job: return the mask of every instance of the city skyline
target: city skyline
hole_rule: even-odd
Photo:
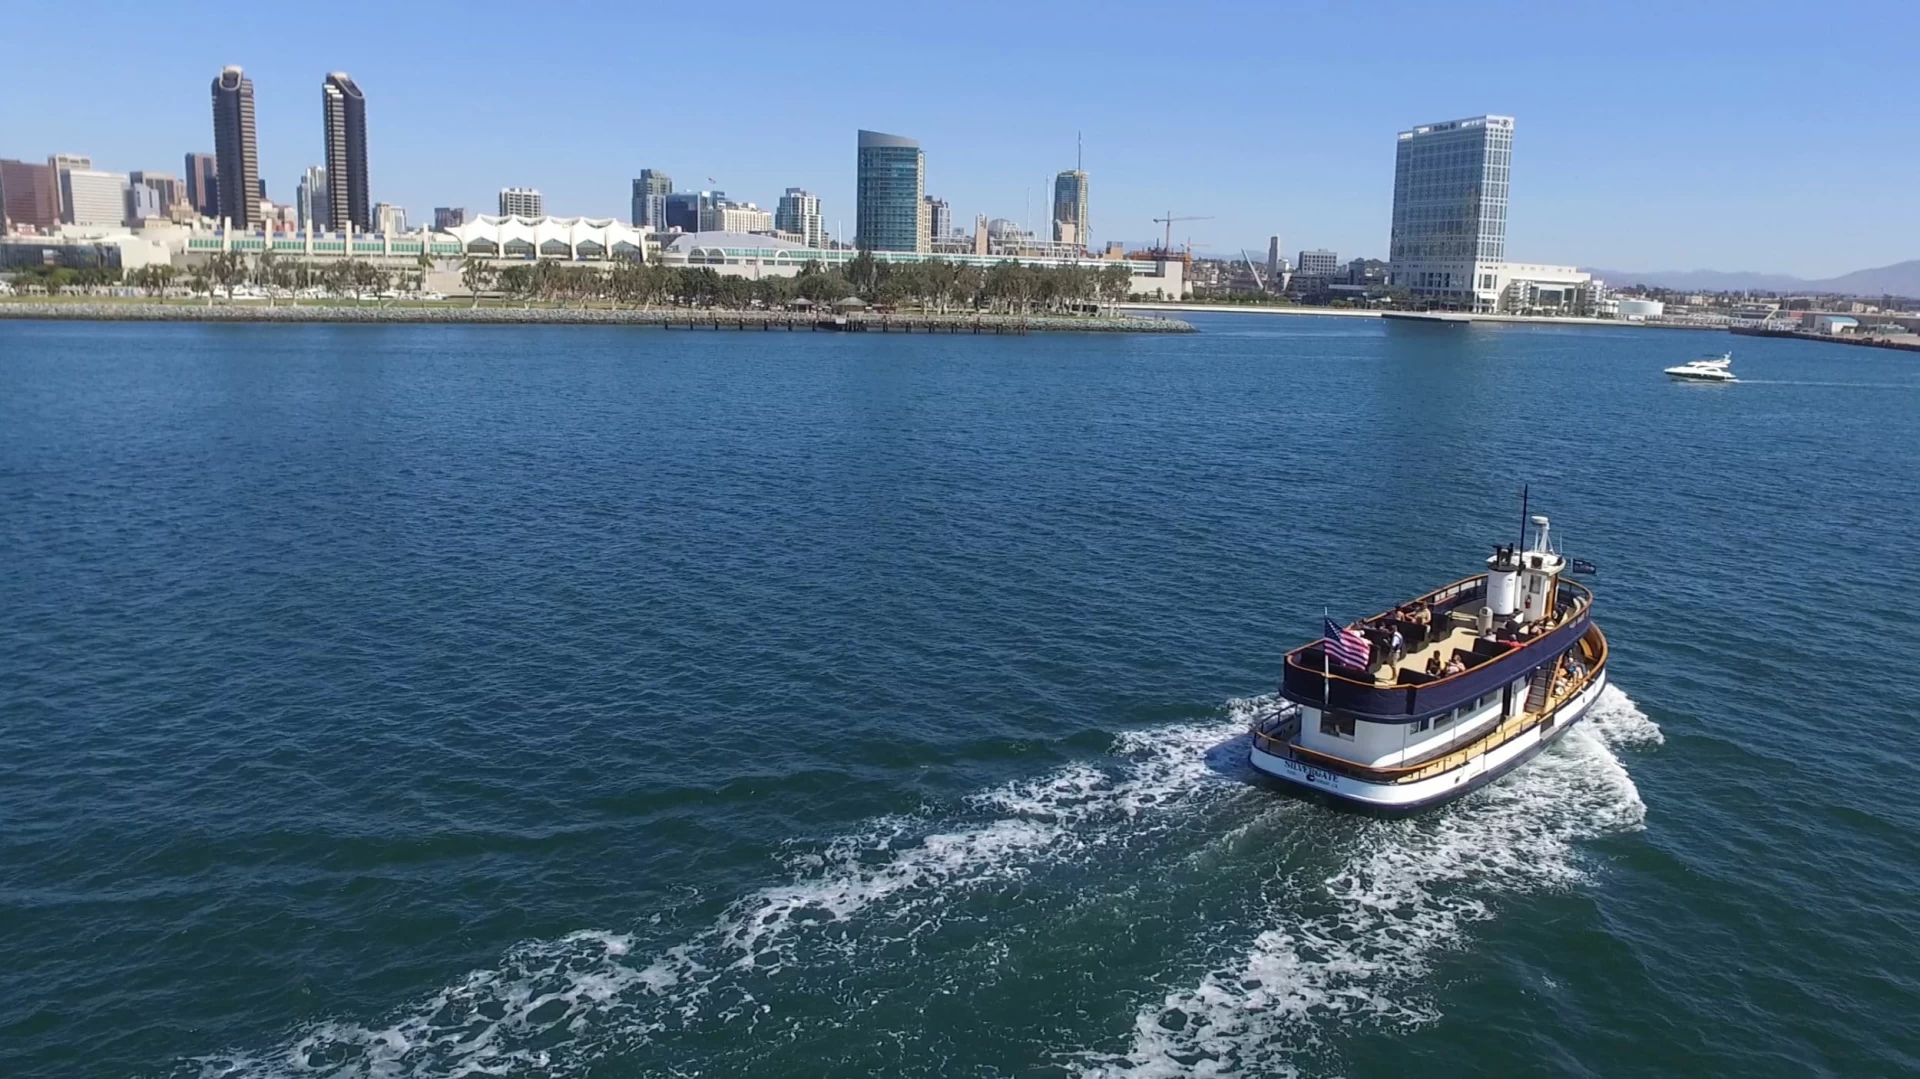
[[[829,233],[851,240],[856,185],[844,141],[857,128],[909,132],[926,151],[926,191],[949,202],[956,222],[984,213],[1048,231],[1048,178],[1073,165],[1074,131],[1085,129],[1086,163],[1099,204],[1092,239],[1140,242],[1157,234],[1149,219],[1168,210],[1214,218],[1180,226],[1210,256],[1262,250],[1269,235],[1375,258],[1388,255],[1394,133],[1439,117],[1493,113],[1518,117],[1509,258],[1645,269],[1711,267],[1822,276],[1913,258],[1920,213],[1896,179],[1920,168],[1920,152],[1886,139],[1854,141],[1834,156],[1781,153],[1786,134],[1829,122],[1850,104],[1897,99],[1910,88],[1890,45],[1920,19],[1900,5],[1854,5],[1837,18],[1877,32],[1784,43],[1767,37],[1701,64],[1692,46],[1724,38],[1718,16],[1629,4],[1617,18],[1657,17],[1663,33],[1573,42],[1558,19],[1519,10],[1488,42],[1511,72],[1492,87],[1450,78],[1455,60],[1418,44],[1446,22],[1429,9],[1404,8],[1401,32],[1383,39],[1329,12],[1207,11],[1143,43],[1104,29],[1085,42],[1091,53],[1213,49],[1250,60],[1261,34],[1316,35],[1316,48],[1290,62],[1279,89],[1223,86],[1208,94],[1205,64],[1178,63],[1160,92],[1118,103],[1094,81],[1068,78],[1046,59],[1046,27],[1077,20],[1070,8],[1033,13],[1027,34],[982,63],[992,86],[950,96],[933,76],[847,67],[803,92],[800,109],[769,107],[791,88],[755,73],[709,88],[690,64],[668,56],[643,79],[597,85],[594,108],[575,107],[560,89],[462,77],[455,60],[470,43],[438,13],[380,11],[394,32],[345,43],[292,34],[284,17],[238,18],[217,38],[103,18],[93,99],[127,98],[141,109],[95,110],[80,100],[34,98],[31,87],[59,76],[52,50],[26,50],[0,79],[11,90],[0,156],[35,162],[62,151],[87,154],[109,171],[177,168],[184,152],[209,151],[203,81],[229,63],[243,66],[256,87],[259,170],[276,202],[287,203],[303,170],[324,160],[310,89],[327,71],[350,70],[379,97],[377,198],[416,211],[439,205],[490,205],[501,186],[539,186],[551,212],[627,218],[631,179],[652,167],[769,207],[789,185],[819,194]],[[804,37],[838,57],[875,36],[938,40],[941,20],[917,14],[884,29],[836,12]],[[668,106],[643,148],[607,138],[608,118],[646,101]],[[11,22],[22,40],[56,40],[65,28],[50,12],[26,8]],[[729,114],[728,125],[672,125],[674,105],[698,102]],[[577,13],[602,32],[645,34],[645,21],[625,14]],[[1284,85],[1330,78],[1337,91],[1295,102]],[[1791,81],[1761,77],[1784,63],[1805,76]],[[1016,102],[1045,101],[1037,121]],[[772,18],[776,9],[747,6],[745,16]],[[1249,100],[1214,107],[1220,94]]]

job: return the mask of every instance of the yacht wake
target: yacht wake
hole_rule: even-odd
[[[1268,698],[1229,701],[1225,718],[1119,735],[1109,760],[1071,763],[1036,779],[1008,784],[973,795],[954,820],[888,816],[815,849],[797,849],[787,857],[785,879],[732,902],[713,924],[671,948],[641,959],[636,935],[597,930],[519,945],[491,969],[477,970],[376,1026],[342,1021],[322,1022],[269,1051],[224,1053],[190,1062],[199,1075],[229,1079],[314,1075],[343,1079],[520,1074],[532,1069],[570,1072],[599,1058],[716,1022],[762,1023],[771,1007],[756,998],[786,970],[853,957],[917,938],[954,916],[967,893],[1019,881],[1041,866],[1087,857],[1100,848],[1138,842],[1177,822],[1178,812],[1246,789],[1215,774],[1206,753],[1245,731],[1248,719]]]
[[[1437,1009],[1414,989],[1437,956],[1462,944],[1473,924],[1493,917],[1501,897],[1577,885],[1588,878],[1580,842],[1641,827],[1646,807],[1613,749],[1661,743],[1661,730],[1620,690],[1609,686],[1582,724],[1526,767],[1443,812],[1403,821],[1366,821],[1339,869],[1316,884],[1283,878],[1270,881],[1266,909],[1287,912],[1232,959],[1139,1011],[1127,1053],[1082,1058],[1081,1071],[1095,1075],[1288,1075],[1321,1051],[1329,1024],[1356,1022],[1417,1024],[1437,1017]]]

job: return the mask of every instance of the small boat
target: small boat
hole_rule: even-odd
[[[1664,373],[1678,380],[1704,382],[1733,382],[1737,380],[1730,369],[1731,352],[1722,355],[1706,357],[1665,369]]]
[[[1595,704],[1607,681],[1608,641],[1592,617],[1593,591],[1563,576],[1594,571],[1590,563],[1562,557],[1551,544],[1548,517],[1532,516],[1535,536],[1531,547],[1496,546],[1484,573],[1469,577],[1346,628],[1327,618],[1322,637],[1286,655],[1279,707],[1254,718],[1249,763],[1258,771],[1348,806],[1392,815],[1448,803],[1518,768],[1564,734]]]

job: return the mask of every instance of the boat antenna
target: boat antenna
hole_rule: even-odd
[[[1523,484],[1522,505],[1522,510],[1520,518],[1520,541],[1517,549],[1526,550],[1526,529],[1528,518],[1528,485]]]

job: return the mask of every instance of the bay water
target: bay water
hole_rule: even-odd
[[[542,328],[0,324],[0,1074],[246,1077],[1054,1075],[1887,1075],[1920,1073],[1920,641],[1920,366],[1902,353],[1630,328],[1445,327],[1232,314],[1198,317],[1195,336],[948,337]],[[1523,483],[1569,554],[1598,563],[1596,615],[1612,640],[1614,685],[1590,719],[1523,771],[1446,809],[1399,822],[1358,817],[1287,797],[1247,771],[1244,720],[1271,696],[1282,652],[1315,635],[1323,609],[1350,620],[1476,570],[1492,544],[1517,540]],[[1659,369],[1732,346],[1741,384],[1672,385]]]

